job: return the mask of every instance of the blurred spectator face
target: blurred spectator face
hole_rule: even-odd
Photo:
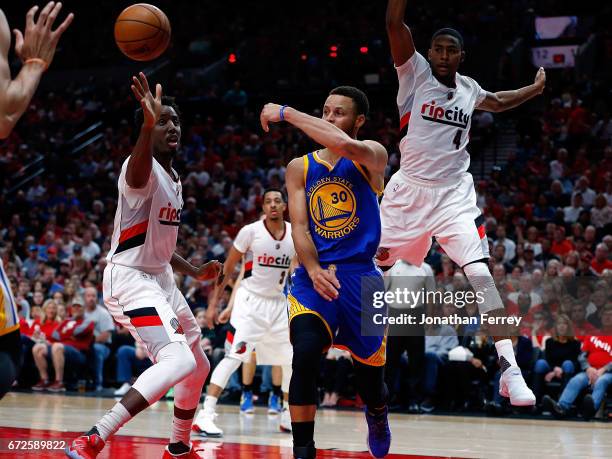
[[[573,304],[571,307],[571,318],[573,322],[577,323],[581,323],[585,320],[586,312],[586,308],[581,304]]]
[[[53,300],[47,300],[44,304],[43,308],[42,308],[46,321],[54,321],[57,315],[57,303]]]
[[[522,276],[523,272],[522,268],[519,266],[515,266],[512,271],[511,274],[512,278],[516,280],[517,279],[518,279]]]
[[[568,321],[564,318],[558,318],[556,322],[555,331],[556,329],[556,335],[559,336],[568,336],[570,329]]]
[[[55,270],[52,268],[46,268],[44,271],[42,280],[44,283],[48,283],[53,282],[55,274]]]
[[[608,251],[612,250],[612,235],[606,235],[603,239],[603,243],[607,245]]]
[[[607,298],[606,292],[603,290],[597,290],[591,295],[591,300],[598,310],[600,309],[606,304]]]
[[[200,328],[206,328],[206,312],[205,310],[202,310],[198,311],[195,317],[197,323]]]
[[[598,209],[602,209],[606,207],[607,203],[606,197],[602,194],[601,193],[596,196],[596,197],[594,201],[594,207]]]
[[[562,183],[558,180],[556,180],[552,182],[551,187],[551,192],[558,195],[563,194],[563,192]]]
[[[596,237],[596,229],[594,226],[590,225],[588,226],[587,226],[584,232],[584,238],[587,242],[591,243],[595,241]]]
[[[556,242],[560,243],[561,242],[565,239],[565,231],[563,227],[557,227],[555,230],[554,234],[554,238]]]
[[[30,246],[30,248],[28,252],[28,257],[33,260],[36,260],[38,257],[38,248],[35,246]]]
[[[85,231],[83,234],[83,245],[88,245],[91,243],[92,239],[92,235],[90,231]]]
[[[264,197],[263,208],[264,213],[267,219],[269,219],[272,221],[277,221],[283,218],[283,214],[286,208],[283,198],[282,193],[275,191],[271,191],[266,193]]]
[[[83,297],[84,301],[86,307],[90,309],[95,309],[96,305],[97,295],[95,288],[90,287],[85,289]]]
[[[538,232],[537,228],[532,226],[533,227],[529,227],[527,233],[527,239],[532,243],[536,242],[538,237]]]
[[[18,294],[19,296],[26,297],[27,295],[30,291],[30,286],[29,282],[25,281],[21,281],[20,283],[19,281]]]
[[[579,257],[577,252],[576,251],[572,251],[567,254],[564,261],[565,265],[568,266],[576,268],[578,265]]]
[[[455,314],[456,312],[456,308],[453,303],[448,303],[444,302],[442,306],[442,314],[447,317]]]
[[[39,291],[38,291],[34,293],[33,297],[33,301],[34,305],[38,306],[42,306],[44,299],[43,293]]]
[[[570,279],[575,277],[575,272],[574,268],[567,266],[561,270],[561,277],[563,277],[565,279]]]
[[[66,244],[70,243],[72,236],[72,231],[69,229],[65,229],[62,234],[62,241],[65,245]]]
[[[497,282],[501,282],[505,280],[506,274],[504,266],[500,264],[495,264],[493,268],[493,276],[495,281]]]
[[[591,294],[591,290],[588,285],[582,284],[578,286],[577,291],[577,298],[582,302],[588,302]]]
[[[60,321],[65,319],[66,315],[66,306],[62,304],[58,304],[60,305],[57,305],[57,319],[60,320]]]
[[[521,311],[528,311],[531,306],[531,298],[529,294],[527,293],[522,292],[518,295],[517,299],[517,303]],[[534,319],[535,321],[535,317],[534,315]]]
[[[55,239],[55,235],[53,231],[47,231],[45,234],[45,240],[44,238],[45,245],[49,246],[49,245],[53,244],[53,243]]]
[[[608,257],[608,248],[606,244],[602,243],[601,243],[597,245],[595,252],[595,257],[597,262],[599,263],[603,263]]]
[[[230,250],[230,249],[232,246],[232,240],[231,238],[226,236],[227,237],[224,237],[222,241],[222,245],[226,251]]]
[[[549,239],[543,239],[541,245],[542,243],[542,251],[545,253],[549,252],[551,248],[551,243]]]
[[[527,294],[531,293],[533,286],[532,282],[531,277],[530,275],[524,275],[520,277],[519,287],[521,292],[523,293],[527,293]]]
[[[506,231],[504,226],[503,225],[499,225],[497,228],[496,233],[497,238],[503,240],[506,236]]]
[[[534,259],[534,253],[533,248],[532,248],[529,246],[523,250],[523,256],[526,262],[532,262]]]
[[[36,281],[34,288],[34,292],[43,292],[44,290],[43,285],[42,287],[42,282],[38,281]]]
[[[573,196],[572,201],[572,206],[575,208],[581,207],[583,204],[583,198],[581,193],[577,193]]]
[[[76,320],[80,319],[84,316],[85,310],[83,306],[83,305],[78,302],[76,302],[72,304],[72,318]]]
[[[505,247],[501,244],[497,244],[494,249],[494,255],[493,255],[496,260],[500,262],[503,261],[505,253]]]
[[[43,318],[42,307],[42,305],[32,305],[30,312],[31,318],[34,319],[39,319]]]
[[[63,293],[59,291],[58,291],[53,294],[53,300],[54,300],[56,304],[61,303],[63,303],[64,299],[63,297]]]
[[[534,286],[540,286],[543,280],[543,274],[541,270],[537,269],[533,271],[531,276],[532,280],[532,285]]]

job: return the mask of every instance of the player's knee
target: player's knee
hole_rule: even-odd
[[[183,342],[173,342],[161,349],[158,353],[158,363],[162,363],[165,367],[167,365],[172,377],[175,381],[179,381],[191,374],[196,370],[197,366],[196,360],[191,350],[187,344]]]
[[[479,262],[471,263],[463,267],[464,272],[477,295],[477,302],[480,313],[486,313],[504,308],[504,306],[492,276],[487,265],[483,262]]]
[[[318,367],[319,361],[322,353],[324,349],[324,345],[316,334],[302,334],[299,339],[294,342],[293,347],[293,353],[292,366],[293,372],[301,372],[302,370],[311,371]]]

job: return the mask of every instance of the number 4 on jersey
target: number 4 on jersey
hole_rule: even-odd
[[[453,139],[452,143],[455,147],[455,149],[459,150],[461,142],[462,130],[463,129],[458,129]]]

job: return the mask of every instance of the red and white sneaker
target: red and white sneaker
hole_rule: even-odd
[[[97,434],[93,434],[91,435],[82,435],[74,439],[70,445],[65,448],[65,455],[73,459],[95,459],[104,447],[106,442]]]
[[[47,387],[46,389],[50,392],[65,392],[66,388],[63,382],[59,381],[57,381]]]
[[[516,406],[531,406],[535,405],[536,397],[526,384],[519,367],[508,367],[502,374],[500,378],[499,392],[502,397],[510,398],[511,405]]]
[[[31,388],[34,391],[42,391],[46,390],[49,386],[50,385],[49,381],[40,379],[40,381]]]

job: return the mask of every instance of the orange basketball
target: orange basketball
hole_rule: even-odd
[[[121,12],[115,23],[114,35],[118,48],[128,57],[137,61],[148,61],[157,58],[167,49],[171,34],[171,27],[167,16],[157,7],[149,4],[139,3],[130,6]]]

